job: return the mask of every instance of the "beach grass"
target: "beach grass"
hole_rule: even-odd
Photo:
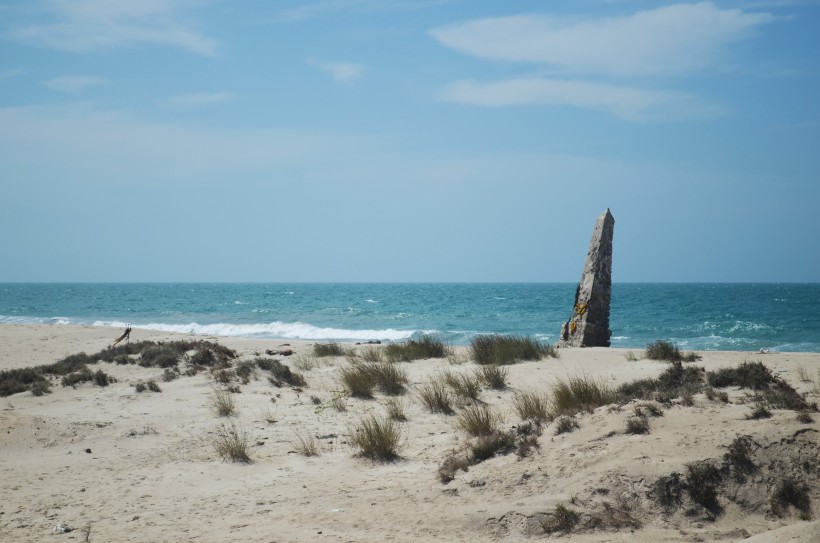
[[[554,347],[529,337],[524,336],[487,334],[475,336],[471,341],[470,348],[470,357],[479,365],[503,365],[512,364],[522,361],[536,361],[550,356],[557,358],[557,352]]]
[[[457,426],[469,434],[476,437],[490,435],[498,431],[499,416],[486,404],[478,404],[465,407],[458,417]]]
[[[395,461],[400,458],[399,453],[403,446],[403,439],[401,429],[398,423],[394,420],[378,418],[374,414],[361,419],[351,432],[351,444],[357,448],[360,456],[376,461],[385,462]]]
[[[250,463],[251,459],[250,455],[251,437],[251,433],[232,422],[228,424],[223,424],[214,431],[211,437],[211,444],[217,455],[224,461],[228,461],[236,463]]]
[[[521,420],[526,421],[531,421],[537,424],[541,424],[553,420],[552,413],[550,407],[550,401],[548,395],[542,392],[530,389],[517,391],[513,398],[513,408]]]
[[[391,362],[410,362],[414,360],[419,360],[435,358],[446,358],[451,350],[443,341],[440,337],[433,335],[424,335],[418,339],[411,339],[403,343],[395,343],[387,345],[384,349],[384,357]]]

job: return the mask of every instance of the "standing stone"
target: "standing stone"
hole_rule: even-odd
[[[610,346],[611,331],[609,327],[610,302],[611,298],[612,246],[615,221],[608,208],[596,221],[581,280],[576,289],[573,313],[569,321],[562,325],[559,346],[566,347]]]

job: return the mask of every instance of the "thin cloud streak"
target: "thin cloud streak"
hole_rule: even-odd
[[[491,107],[522,106],[568,106],[603,111],[622,119],[635,122],[705,119],[721,115],[725,110],[718,105],[707,103],[692,95],[674,91],[659,91],[619,85],[592,83],[584,81],[535,78],[521,78],[489,83],[482,83],[469,80],[456,81],[442,91],[440,99],[458,104]]]
[[[198,3],[189,1],[121,0],[114,2],[95,0],[55,0],[41,4],[48,20],[12,28],[7,35],[12,38],[22,42],[75,53],[83,53],[120,47],[132,44],[150,44],[177,47],[204,56],[216,56],[217,42],[177,19],[180,12]]]
[[[721,9],[709,2],[694,4],[677,4],[639,12],[629,16],[605,18],[575,22],[538,15],[523,15],[473,20],[432,29],[429,34],[443,46],[484,59],[538,63],[569,73],[627,76],[634,75],[684,75],[699,71],[716,63],[722,50],[727,44],[745,37],[756,28],[777,19],[768,13],[749,13],[736,9]]]
[[[351,83],[360,76],[364,70],[364,65],[360,64],[344,62],[324,62],[311,58],[307,60],[309,64],[331,75],[335,81],[347,84]]]
[[[69,76],[63,76],[54,78],[42,83],[53,90],[70,93],[79,93],[91,87],[102,85],[107,83],[107,79],[103,77],[93,76],[88,76],[73,75]]]
[[[175,96],[168,99],[167,104],[172,107],[181,108],[191,108],[213,104],[223,103],[232,100],[232,94],[226,92],[202,93],[195,93]]]

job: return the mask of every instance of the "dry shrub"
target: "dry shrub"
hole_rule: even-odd
[[[423,404],[433,413],[441,413],[446,415],[450,415],[454,413],[453,406],[453,400],[449,390],[445,383],[441,379],[436,379],[420,387],[418,391],[419,396]]]
[[[222,424],[214,433],[211,439],[211,443],[217,455],[225,461],[229,461],[237,463],[250,463],[251,459],[249,453],[252,439],[250,433],[246,430],[239,428],[232,422],[228,425]]]
[[[525,421],[529,420],[539,424],[553,420],[550,410],[550,404],[548,396],[546,394],[532,390],[524,390],[516,393],[513,400],[513,407],[520,418]]]
[[[508,369],[504,366],[491,364],[489,365],[483,365],[476,369],[475,375],[476,379],[488,387],[495,390],[503,390],[507,388]]]
[[[388,419],[382,419],[370,414],[370,417],[362,418],[352,432],[351,442],[358,449],[361,456],[375,461],[386,462],[397,460],[403,444],[402,435],[400,427],[395,421]]]
[[[494,412],[485,404],[478,404],[466,407],[459,416],[457,423],[458,426],[469,434],[477,437],[490,435],[498,431],[498,427],[499,419],[498,415]]]
[[[210,401],[211,405],[216,412],[218,416],[227,417],[235,415],[237,412],[237,408],[232,394],[226,390],[214,389],[211,394]]]

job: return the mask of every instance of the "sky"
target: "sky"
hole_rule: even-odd
[[[612,279],[617,282],[820,282],[820,0],[665,2],[646,0],[266,0],[0,0],[0,282],[37,281],[578,282],[595,220],[608,207],[616,219]]]

